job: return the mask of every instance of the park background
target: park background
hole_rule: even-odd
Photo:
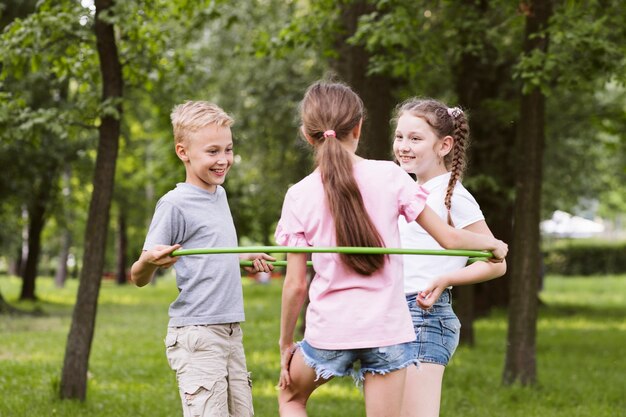
[[[285,190],[313,169],[310,152],[298,137],[297,104],[309,83],[330,76],[348,83],[363,97],[368,113],[360,155],[391,160],[391,119],[395,105],[410,96],[432,96],[468,110],[472,135],[469,169],[463,182],[476,197],[494,234],[510,244],[508,276],[490,283],[455,289],[455,307],[463,324],[463,344],[445,376],[442,415],[624,415],[623,348],[626,344],[626,268],[624,224],[626,209],[626,53],[626,13],[620,0],[548,1],[461,0],[433,2],[416,0],[342,1],[54,1],[10,0],[0,3],[0,223],[0,336],[0,416],[43,415],[173,415],[179,407],[173,377],[167,368],[162,345],[168,305],[177,293],[171,276],[160,277],[154,286],[140,290],[126,284],[128,267],[139,254],[156,199],[184,178],[184,169],[173,153],[169,114],[173,105],[192,98],[214,101],[234,116],[235,161],[225,184],[241,244],[270,244]],[[253,389],[258,416],[274,415],[280,278],[264,286],[244,277],[247,310],[246,347],[256,382]],[[333,382],[321,392],[313,415],[363,415],[361,394],[348,382]],[[540,227],[557,209],[602,222],[604,232],[582,240],[574,230],[541,235]]]

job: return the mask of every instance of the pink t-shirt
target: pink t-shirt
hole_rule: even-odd
[[[403,268],[401,255],[389,255],[384,267],[368,277],[360,275],[342,263],[338,254],[328,253],[313,253],[312,258],[316,274],[310,286],[309,294],[310,302],[307,310],[305,340],[314,347],[322,349],[350,349],[387,346],[416,340],[403,289]],[[403,169],[388,161],[363,160],[354,165],[354,175],[361,192],[365,206],[386,247],[395,248],[400,247],[398,216],[403,215],[409,222],[415,220],[424,207],[427,194]],[[320,173],[316,170],[289,189],[285,197],[281,217],[275,233],[276,242],[280,245],[301,247],[306,246],[323,247],[336,246],[334,222],[327,205]]]

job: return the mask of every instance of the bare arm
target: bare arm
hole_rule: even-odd
[[[301,253],[288,253],[287,258],[288,264],[284,281],[282,295],[280,335],[279,343],[281,354],[281,370],[279,383],[279,387],[283,389],[290,384],[289,369],[289,364],[295,348],[294,341],[294,333],[298,318],[306,297],[307,291],[306,266],[307,254]]]
[[[137,287],[142,287],[148,284],[151,280],[156,270],[160,268],[169,268],[180,258],[170,256],[171,253],[181,247],[181,245],[177,244],[172,246],[166,245],[156,245],[153,249],[143,251],[138,260],[131,266],[131,280]]]
[[[461,269],[440,276],[436,279],[425,289],[420,294],[417,301],[422,308],[428,308],[432,306],[446,288],[450,286],[454,286],[467,285],[486,281],[500,277],[506,273],[506,261],[500,262],[476,262]],[[485,221],[481,220],[466,227],[465,229],[477,233],[489,236],[493,236]]]
[[[445,222],[427,205],[416,219],[417,223],[421,226],[443,247],[447,249],[489,250],[493,252],[495,258],[500,260],[504,258],[508,251],[508,245],[489,234],[485,234],[475,233],[468,230],[453,228]]]

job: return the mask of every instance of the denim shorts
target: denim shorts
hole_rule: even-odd
[[[406,299],[410,310],[416,335],[416,341],[411,343],[414,355],[420,362],[438,364],[443,366],[447,365],[458,345],[459,341],[461,324],[452,308],[451,301],[451,289],[446,289],[432,307],[426,310],[422,309],[416,302],[416,294],[407,295]]]
[[[306,364],[315,370],[317,378],[327,379],[337,376],[344,376],[351,374],[357,385],[364,380],[364,374],[368,372],[383,375],[390,372],[405,368],[413,364],[418,364],[418,360],[414,358],[413,351],[410,343],[405,343],[383,347],[337,350],[318,349],[313,347],[304,340],[297,343]],[[360,365],[358,370],[353,367],[357,361]]]

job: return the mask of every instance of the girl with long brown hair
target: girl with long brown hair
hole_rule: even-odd
[[[292,253],[287,255],[288,264],[283,288],[280,337],[281,361],[279,404],[281,416],[306,416],[306,402],[315,389],[333,377],[351,374],[358,382],[363,381],[367,416],[398,416],[400,411],[407,367],[416,363],[409,344],[415,337],[402,286],[402,257],[390,255],[341,255],[315,252],[312,257],[316,274],[310,285],[304,340],[296,344],[294,340],[295,326],[307,293],[306,254]],[[492,237],[452,228],[425,205],[427,194],[394,162],[367,160],[356,155],[364,114],[363,102],[349,87],[340,83],[318,82],[309,87],[300,105],[302,135],[315,149],[317,167],[314,172],[290,188],[286,194],[275,236],[277,244],[291,246],[335,246],[400,247],[397,217],[401,215],[409,222],[417,221],[446,248],[492,250],[497,258],[503,259],[507,251],[507,245]],[[353,367],[358,361],[360,365],[358,372]]]

